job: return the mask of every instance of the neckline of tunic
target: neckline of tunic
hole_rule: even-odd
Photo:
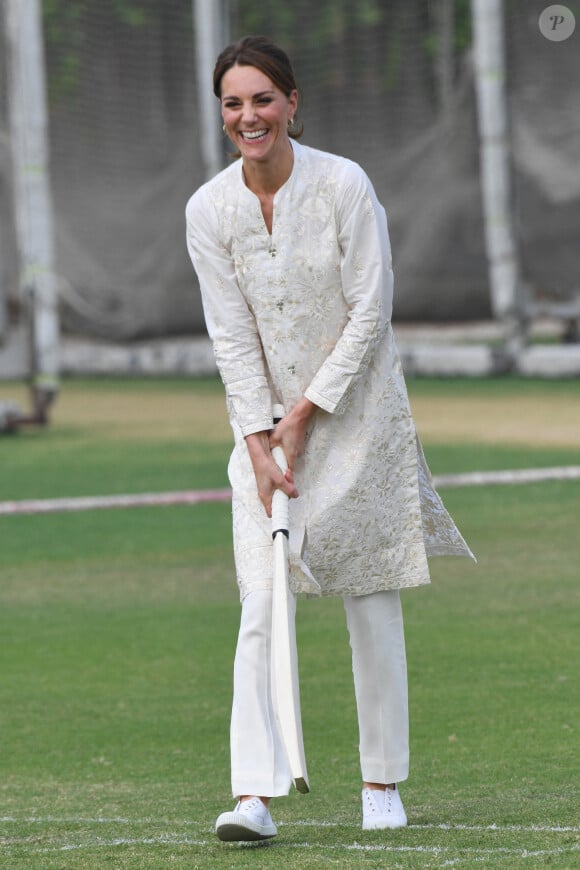
[[[262,212],[261,203],[259,197],[248,186],[245,181],[243,170],[243,164],[241,158],[239,161],[239,169],[238,176],[239,182],[243,190],[251,197],[253,202],[258,205],[265,232],[270,240],[272,238],[275,224],[274,217],[274,209],[279,195],[289,188],[291,183],[294,179],[301,156],[301,146],[296,142],[290,139],[290,143],[293,151],[294,159],[292,169],[287,179],[278,189],[275,193],[273,199],[272,233],[269,232]]]

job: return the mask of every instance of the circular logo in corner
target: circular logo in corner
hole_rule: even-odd
[[[576,24],[575,17],[571,9],[563,5],[556,4],[546,7],[540,14],[538,23],[540,31],[544,37],[551,41],[560,42],[569,38],[574,32]]]

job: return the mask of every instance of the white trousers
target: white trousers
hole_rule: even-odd
[[[363,781],[383,783],[399,782],[407,778],[409,765],[407,674],[402,610],[398,591],[381,591],[368,596],[343,597],[351,648],[360,740],[359,749]],[[260,590],[248,594],[243,600],[240,628],[234,666],[234,692],[230,734],[232,787],[234,797],[244,794],[274,797],[288,794],[292,781],[273,712],[270,688],[271,590]]]

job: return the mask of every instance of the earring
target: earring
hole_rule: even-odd
[[[290,127],[292,126],[294,122],[294,118],[289,118],[288,121],[288,127]]]
[[[222,129],[225,135],[226,131],[226,126],[227,125],[223,124]]]

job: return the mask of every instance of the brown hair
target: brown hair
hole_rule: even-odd
[[[252,66],[264,73],[280,91],[289,97],[293,90],[298,90],[293,70],[288,55],[276,44],[267,37],[263,36],[246,36],[240,40],[227,46],[220,54],[217,59],[213,75],[213,85],[215,97],[221,98],[221,85],[224,74],[235,66]],[[303,124],[296,130],[288,131],[291,137],[297,139],[303,134]]]

